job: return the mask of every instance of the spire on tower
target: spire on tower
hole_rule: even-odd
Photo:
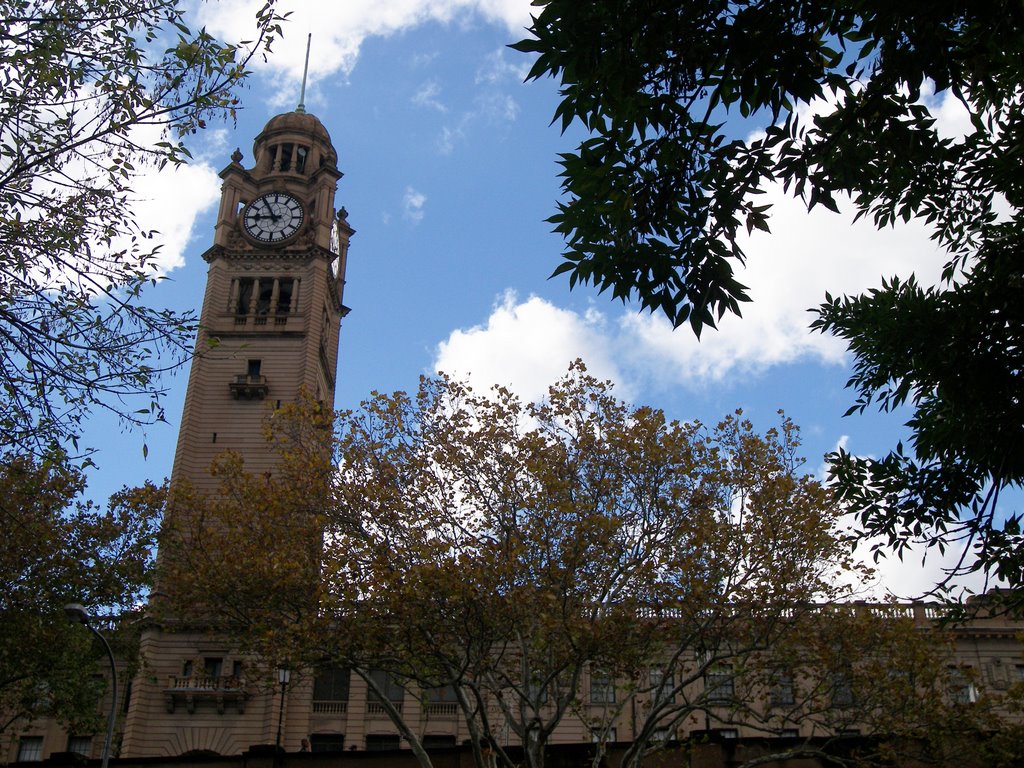
[[[304,102],[308,68],[311,39],[311,33],[309,33],[307,40],[307,47],[303,74],[299,102],[295,111],[301,113],[305,113],[305,107]]]

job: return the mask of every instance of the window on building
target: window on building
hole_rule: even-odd
[[[734,699],[734,680],[733,671],[730,666],[724,663],[714,663],[705,674],[705,681],[708,701],[712,704],[728,704]]]
[[[76,754],[86,757],[91,757],[92,745],[92,736],[70,736],[68,742],[67,751]]]
[[[230,310],[240,317],[254,312],[258,316],[265,316],[271,313],[278,315],[290,314],[294,309],[297,281],[293,278],[273,278],[265,277],[260,279],[252,278],[241,278],[236,281]]]
[[[295,171],[299,173],[304,173],[309,150],[305,147],[300,145],[296,149],[296,156]]]
[[[852,687],[850,675],[845,672],[836,672],[831,675],[831,702],[833,707],[840,708],[848,708],[854,705],[855,699]]]
[[[775,673],[772,686],[770,692],[770,705],[774,707],[792,706],[795,702],[795,695],[793,677],[789,672],[783,671],[779,671]]]
[[[535,672],[531,676],[526,692],[528,701],[535,706],[542,706],[546,704],[548,699],[548,693],[547,682],[539,672]]]
[[[616,698],[615,685],[614,680],[610,674],[600,670],[592,670],[590,678],[590,700],[592,704],[608,704],[615,703]]]
[[[396,734],[368,734],[366,737],[366,747],[367,751],[375,751],[396,750],[400,748],[400,737]]]
[[[256,281],[258,286],[258,295],[255,309],[258,316],[262,316],[266,315],[270,312],[273,296],[273,292],[275,281],[271,279],[264,279]]]
[[[344,750],[344,742],[345,738],[343,734],[314,733],[309,736],[311,752],[339,752]]]
[[[216,679],[221,677],[223,669],[223,657],[206,657],[204,660],[204,672],[207,677]]]
[[[292,299],[294,292],[294,280],[290,278],[278,279],[278,296],[276,310],[276,314],[289,314],[292,310]]]
[[[283,171],[289,171],[291,166],[293,151],[293,145],[289,143],[280,145],[280,162],[279,169]]]
[[[972,680],[970,667],[951,667],[949,669],[949,695],[952,703],[960,705],[970,704],[977,701],[977,690]]]
[[[799,738],[799,730],[795,728],[785,728],[780,730],[778,734],[780,738]]]
[[[347,702],[349,697],[350,677],[350,671],[348,667],[329,666],[319,668],[315,674],[314,679],[313,700],[321,702]]]
[[[238,279],[238,294],[234,310],[237,315],[245,315],[249,313],[252,301],[255,281],[251,278]]]
[[[889,687],[893,694],[913,695],[918,687],[915,682],[915,676],[912,670],[906,669],[889,668],[886,672]]]
[[[42,760],[43,737],[39,736],[22,736],[19,740],[18,754],[17,758],[18,762],[34,762]]]
[[[671,673],[666,674],[665,670],[652,667],[647,673],[647,681],[653,691],[660,689],[664,691],[670,691],[676,687],[676,677]]]
[[[403,686],[394,676],[387,672],[382,670],[372,670],[369,676],[374,685],[382,692],[385,699],[393,703],[399,704],[403,701],[405,691]],[[380,697],[372,687],[368,691],[368,701],[375,702],[381,701]]]
[[[674,675],[668,674],[661,668],[651,668],[649,671],[649,684],[651,691],[651,697],[657,701],[666,700],[672,698],[674,686]]]
[[[594,728],[591,732],[591,737],[592,743],[609,743],[617,741],[617,729],[613,727],[611,728]]]
[[[193,660],[187,660],[183,662],[182,669],[182,677],[191,677],[194,671]]]
[[[444,686],[429,688],[425,690],[426,700],[431,703],[457,703],[457,694],[453,685]]]
[[[424,698],[424,705],[427,711],[433,715],[455,715],[458,711],[458,700],[454,686],[449,685],[425,689],[423,692]]]
[[[261,374],[261,360],[247,360],[247,376],[250,378],[259,378]]]

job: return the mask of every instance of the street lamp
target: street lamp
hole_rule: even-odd
[[[110,665],[112,682],[111,691],[111,703],[105,740],[102,753],[102,768],[108,768],[111,742],[116,718],[117,704],[117,677],[115,661],[110,645],[100,632],[90,624],[90,616],[84,607],[80,604],[72,603],[64,606],[64,612],[70,621],[82,624],[100,639],[107,653]]]
[[[281,697],[279,709],[279,715],[275,747],[275,756],[280,752],[281,744],[281,737],[283,716],[286,688],[290,680],[290,669],[287,667],[281,667],[277,669],[278,681],[281,687]]]

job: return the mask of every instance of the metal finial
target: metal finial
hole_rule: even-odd
[[[307,77],[311,39],[311,33],[309,33],[307,40],[307,47],[299,102],[295,111],[299,113],[305,113],[305,107],[304,103]]]

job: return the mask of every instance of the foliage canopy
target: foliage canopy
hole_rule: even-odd
[[[177,363],[188,351],[194,318],[142,304],[139,293],[157,277],[158,233],[141,230],[132,214],[133,185],[142,169],[186,162],[190,156],[185,141],[213,118],[232,117],[239,103],[236,94],[253,56],[266,52],[281,23],[270,0],[258,12],[259,39],[231,44],[188,26],[181,0],[0,0],[0,260],[0,429],[5,449],[41,454],[54,446],[77,447],[82,420],[91,407],[109,408],[130,424],[161,418],[159,369]]]
[[[104,687],[91,661],[98,659],[91,635],[82,626],[70,623],[62,610],[67,603],[83,603],[100,622],[133,613],[149,588],[157,532],[164,501],[163,490],[150,485],[116,494],[105,511],[77,500],[85,484],[79,472],[57,461],[37,462],[25,456],[7,454],[0,465],[0,580],[0,734],[14,723],[45,715],[86,732],[96,729],[97,704]]]
[[[883,536],[883,548],[902,553],[911,542],[964,547],[965,557],[951,576],[976,568],[1016,586],[1024,585],[1024,549],[1018,514],[996,509],[1000,491],[1024,480],[1021,385],[1024,293],[1019,264],[1024,235],[1020,158],[1024,140],[1024,10],[1018,2],[832,0],[828,2],[611,0],[593,3],[541,0],[528,37],[512,47],[537,56],[529,77],[559,79],[562,98],[554,117],[564,128],[578,120],[590,133],[575,151],[561,155],[564,200],[551,220],[568,245],[556,274],[568,273],[570,284],[591,283],[700,332],[750,298],[735,274],[746,258],[737,238],[743,230],[769,230],[770,212],[758,195],[778,183],[807,204],[836,210],[846,198],[878,227],[913,218],[925,221],[948,256],[940,286],[923,288],[914,280],[888,280],[882,288],[862,296],[827,296],[812,327],[847,340],[856,360],[851,380],[858,408],[911,406],[912,453],[899,446],[879,461],[837,453],[834,474],[844,502],[861,517],[865,536]],[[933,108],[941,98],[959,104],[968,119],[962,135],[942,135]],[[735,136],[737,117],[747,138]]]

